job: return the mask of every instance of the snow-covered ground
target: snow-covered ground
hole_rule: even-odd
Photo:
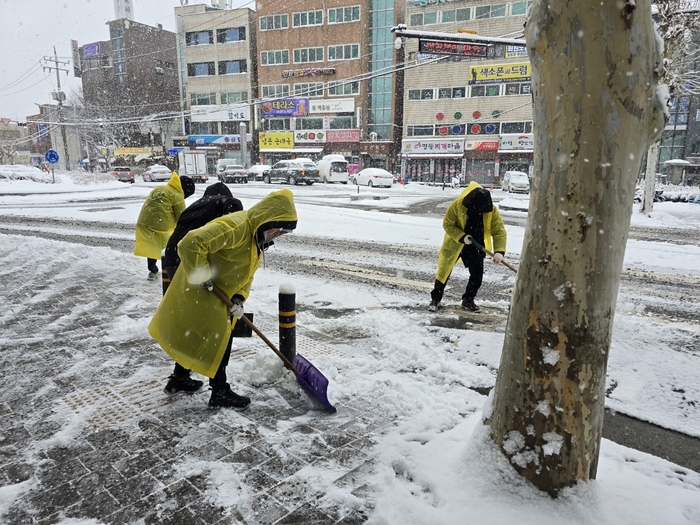
[[[603,440],[597,480],[565,491],[554,501],[521,480],[491,443],[479,419],[486,398],[468,387],[492,387],[504,333],[490,330],[449,330],[433,326],[424,311],[407,315],[400,309],[426,300],[424,295],[412,297],[336,281],[259,269],[247,309],[274,317],[279,286],[289,282],[297,289],[297,302],[351,310],[347,317],[320,319],[300,309],[297,323],[320,333],[334,333],[350,326],[364,337],[339,346],[340,355],[323,356],[313,362],[331,379],[331,395],[339,408],[368,392],[397,423],[381,436],[373,448],[374,468],[364,481],[374,492],[375,505],[368,522],[381,525],[482,523],[611,523],[700,523],[700,474],[652,456]],[[608,371],[608,384],[615,387],[606,405],[621,412],[694,436],[700,436],[700,405],[700,385],[700,324],[657,318],[636,303],[621,301],[618,305]],[[402,243],[419,247],[438,248],[442,238],[441,218],[410,216],[411,206],[424,200],[458,194],[458,190],[412,184],[383,191],[361,188],[359,194],[369,198],[350,200],[359,190],[352,186],[317,186],[295,189],[299,218],[298,235],[362,241]],[[56,173],[56,183],[21,181],[0,179],[0,215],[65,218],[133,224],[144,199],[154,184],[124,184],[98,176]],[[102,272],[106,258],[127,277],[115,280],[115,288],[146,273],[144,260],[106,248],[73,247],[55,241],[0,234],[0,248],[3,279],[12,276],[12,266],[34,261],[58,259],[87,272]],[[667,275],[683,275],[700,280],[700,250],[699,246],[630,240],[624,267]],[[108,332],[113,342],[142,338],[158,297],[147,298],[144,282],[135,287],[131,311],[113,312]],[[277,357],[266,351],[251,359],[229,364],[229,374],[249,395],[257,385],[283,376]],[[633,224],[650,227],[697,228],[700,223],[700,204],[656,203],[651,217],[633,213]],[[255,183],[231,188],[247,209],[275,187]],[[227,471],[210,467],[212,499],[227,504],[227,495],[221,487],[230,482]],[[508,251],[510,257],[522,249],[523,227],[508,227]],[[0,486],[0,519],[22,488]],[[329,484],[326,496],[342,507],[356,504],[350,495]],[[324,487],[323,473],[312,468],[300,475]],[[528,199],[496,194],[498,199],[524,202]],[[68,288],[46,291],[56,296],[72,293]],[[0,348],[13,344],[7,336],[0,336]],[[381,208],[406,209],[406,213],[385,213]],[[340,198],[351,207],[332,207]],[[63,525],[95,522],[65,520]],[[202,185],[188,203],[202,195]],[[76,420],[70,426],[78,430],[83,422]],[[182,468],[202,469],[197,463]],[[276,250],[284,251],[283,238]]]

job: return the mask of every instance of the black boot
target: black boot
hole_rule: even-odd
[[[479,306],[474,303],[473,299],[463,299],[463,300],[461,304],[462,308],[466,310],[471,312],[478,313],[480,310]]]
[[[222,407],[229,408],[244,409],[248,407],[251,401],[249,397],[238,395],[229,389],[225,389],[221,390],[214,390],[208,403],[209,407]]]
[[[171,375],[167,384],[164,390],[166,393],[173,394],[181,391],[191,393],[199,390],[202,386],[204,382],[193,379],[188,376],[182,377]]]

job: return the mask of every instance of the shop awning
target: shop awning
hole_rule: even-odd
[[[436,158],[462,158],[464,154],[452,154],[430,153],[424,154],[409,154],[407,155],[409,159]]]

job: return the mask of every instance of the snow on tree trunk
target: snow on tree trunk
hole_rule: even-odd
[[[492,414],[485,413],[493,437],[519,473],[553,496],[562,488],[596,477],[604,409],[605,376],[617,295],[634,196],[635,183],[645,151],[664,128],[665,89],[658,87],[660,56],[651,18],[650,1],[535,0],[526,25],[526,37],[532,64],[532,90],[534,101],[535,165],[528,223],[493,401]]]
[[[651,213],[653,210],[653,202],[655,193],[656,177],[656,168],[658,161],[659,151],[658,147],[660,142],[655,142],[648,147],[647,158],[647,165],[646,167],[644,189],[639,210],[640,213]]]

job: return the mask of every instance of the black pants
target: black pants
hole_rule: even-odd
[[[159,270],[157,264],[157,259],[147,258],[147,263],[149,272],[153,273],[157,273]]]
[[[226,368],[229,362],[232,345],[233,333],[229,340],[221,362],[214,377],[209,379],[209,384],[213,391],[222,390],[226,390],[230,388],[227,382]],[[167,266],[163,265],[163,294],[164,296],[175,274],[177,267]],[[190,377],[190,371],[176,362],[174,366],[173,376],[177,377],[184,378]]]
[[[461,299],[473,301],[477,294],[483,282],[484,262],[485,254],[474,247],[466,244],[461,253],[461,257],[464,265],[469,271],[469,279],[464,293]],[[431,292],[431,299],[437,303],[441,302],[447,282],[450,276],[443,283],[436,279],[434,288]]]

